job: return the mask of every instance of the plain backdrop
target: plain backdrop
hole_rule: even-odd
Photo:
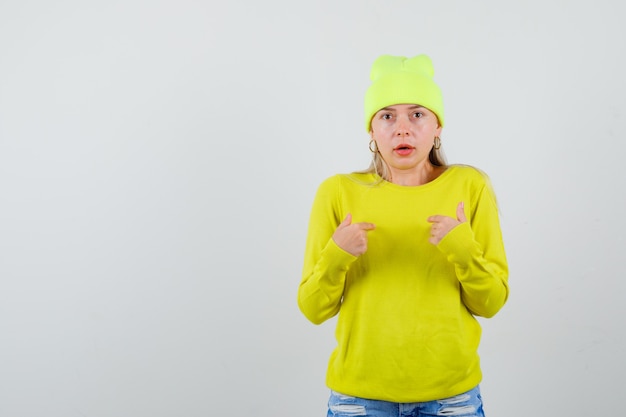
[[[334,345],[334,319],[315,327],[300,314],[296,302],[310,205],[319,182],[332,174],[365,168],[369,163],[368,136],[363,127],[362,108],[371,63],[381,54],[431,56],[444,97],[446,120],[442,140],[449,162],[475,165],[489,173],[497,193],[510,268],[511,297],[498,316],[484,321],[481,349],[485,409],[490,417],[619,415],[623,401],[626,347],[624,254],[626,248],[624,150],[626,74],[623,14],[618,1],[483,1],[351,0],[290,1],[140,0],[0,0],[0,417],[324,416],[328,392],[324,382],[327,359]]]

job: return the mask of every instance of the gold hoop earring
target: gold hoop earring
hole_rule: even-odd
[[[368,146],[370,151],[375,154],[379,152],[378,151],[377,145],[374,139],[371,139]],[[373,149],[372,144],[374,144],[375,145]]]
[[[440,137],[436,136],[434,139],[434,144],[433,146],[435,150],[439,150],[441,146],[441,141]]]

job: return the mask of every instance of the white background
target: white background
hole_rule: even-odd
[[[626,95],[623,16],[618,1],[337,1],[94,0],[88,1],[1,0],[0,7],[0,417],[325,416],[328,392],[324,382],[327,358],[333,346],[334,320],[315,327],[303,318],[296,303],[309,210],[317,185],[329,175],[365,168],[369,164],[368,138],[362,123],[362,105],[371,63],[379,54],[430,55],[444,96],[447,122],[442,137],[449,162],[473,164],[490,174],[499,200],[510,269],[511,297],[504,309],[493,319],[483,321],[483,392],[489,417],[617,415],[622,410],[626,344],[623,261],[625,250],[624,99]]]

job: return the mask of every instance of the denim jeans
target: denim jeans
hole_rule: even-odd
[[[398,403],[376,400],[369,400],[345,395],[332,391],[329,399],[327,417],[416,417],[439,416],[470,417],[484,417],[481,395],[479,386],[467,392],[450,398],[425,402],[407,403]]]

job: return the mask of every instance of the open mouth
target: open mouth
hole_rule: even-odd
[[[402,155],[410,153],[414,148],[414,147],[407,144],[398,144],[394,149],[395,152]]]
[[[392,150],[396,153],[396,155],[404,156],[408,156],[412,154],[415,147],[410,145],[406,143],[401,143]]]

